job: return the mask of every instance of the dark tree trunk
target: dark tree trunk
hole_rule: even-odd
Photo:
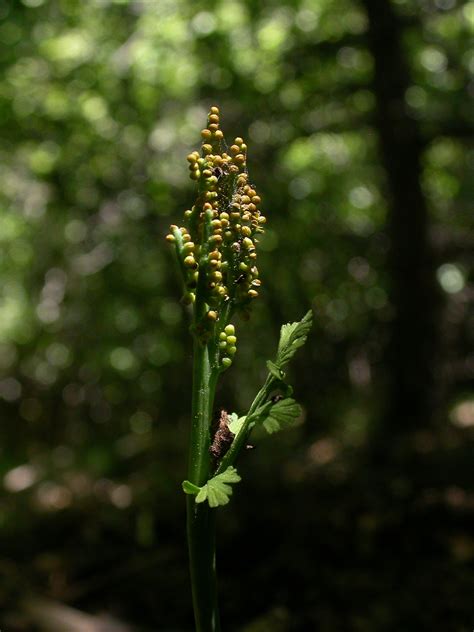
[[[428,425],[433,421],[436,405],[435,371],[437,356],[437,327],[439,320],[439,293],[435,278],[435,263],[429,240],[429,221],[427,205],[422,192],[420,182],[422,143],[416,121],[408,116],[404,100],[405,93],[410,84],[408,71],[401,45],[401,26],[389,0],[362,0],[369,20],[368,41],[375,65],[373,87],[376,98],[376,121],[382,157],[386,171],[389,190],[389,208],[388,227],[391,247],[390,254],[391,300],[394,310],[390,343],[388,351],[389,387],[388,404],[382,427],[388,438],[394,434],[404,434],[419,427]]]

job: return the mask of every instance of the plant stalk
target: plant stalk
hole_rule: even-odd
[[[220,632],[220,626],[217,599],[217,586],[215,560],[215,511],[206,503],[197,504],[193,495],[187,497],[187,531],[191,581],[196,632]],[[194,342],[194,356],[192,398],[192,421],[188,473],[188,480],[198,486],[204,485],[210,477],[211,460],[209,451],[210,443],[210,430],[215,389],[215,380],[212,371],[209,345],[202,343],[195,335]]]
[[[234,439],[229,449],[222,459],[215,473],[217,475],[225,471],[229,466],[233,465],[238,455],[242,449],[247,439],[250,429],[251,431],[250,424],[254,421],[255,413],[259,411],[260,406],[268,399],[275,381],[270,374],[254,400],[247,414],[246,419],[242,428],[238,434]]]

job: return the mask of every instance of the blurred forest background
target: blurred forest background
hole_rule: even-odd
[[[316,320],[311,339],[292,367],[292,381],[306,414],[297,428],[270,439],[256,437],[256,448],[239,463],[243,480],[219,518],[218,564],[224,629],[247,631],[470,631],[474,625],[474,219],[472,204],[474,189],[474,2],[457,0],[96,0],[8,0],[0,5],[0,372],[1,442],[0,451],[0,627],[6,631],[192,630],[181,482],[185,474],[190,405],[191,347],[175,263],[163,236],[194,199],[185,156],[198,145],[209,105],[218,104],[228,140],[239,134],[248,141],[250,178],[258,186],[268,223],[258,262],[264,286],[249,323],[238,328],[239,352],[218,393],[218,405],[243,413],[265,374],[265,360],[273,357],[281,323],[299,319],[312,305]]]

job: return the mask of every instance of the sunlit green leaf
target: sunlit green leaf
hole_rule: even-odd
[[[222,505],[226,505],[229,501],[233,491],[231,485],[240,481],[241,479],[237,472],[236,468],[230,465],[225,471],[209,480],[205,485],[201,487],[196,497],[196,503],[200,503],[208,500],[209,505],[213,508]]]
[[[186,480],[182,482],[182,488],[185,493],[189,495],[194,495],[198,494],[201,488],[193,484],[190,481]]]
[[[283,368],[293,356],[298,348],[302,346],[306,342],[307,336],[312,325],[312,312],[310,309],[300,322],[289,323],[282,326],[280,335],[280,339],[278,348],[276,364],[279,368]]]
[[[240,431],[245,421],[246,417],[244,416],[239,418],[237,414],[235,413],[231,413],[233,414],[229,415],[230,421],[228,425],[230,431],[235,435],[237,435]]]
[[[301,407],[293,398],[285,398],[275,403],[270,409],[268,415],[263,422],[263,426],[269,434],[271,434],[291,425],[301,414]]]

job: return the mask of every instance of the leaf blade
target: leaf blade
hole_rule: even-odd
[[[297,322],[284,324],[281,328],[280,337],[275,365],[281,370],[289,361],[293,356],[298,348],[304,345],[307,339],[308,334],[312,326],[313,315],[310,309],[301,320]]]
[[[229,466],[225,471],[220,474],[209,479],[206,484],[201,487],[193,486],[198,490],[195,501],[197,503],[201,503],[207,500],[210,507],[214,508],[228,504],[233,491],[232,484],[238,483],[241,479],[237,471],[233,466]],[[185,492],[188,493],[197,493],[195,492]]]
[[[195,495],[199,493],[200,489],[201,488],[193,484],[190,481],[186,480],[182,482],[182,488],[185,494],[191,495]]]
[[[236,436],[240,431],[246,419],[246,416],[240,417],[239,418],[235,412],[230,415],[231,421],[228,425],[230,431]]]
[[[297,418],[301,415],[302,411],[301,407],[293,398],[285,398],[275,403],[268,412],[268,416],[263,421],[263,426],[268,433],[272,434],[276,432],[292,425]]]

